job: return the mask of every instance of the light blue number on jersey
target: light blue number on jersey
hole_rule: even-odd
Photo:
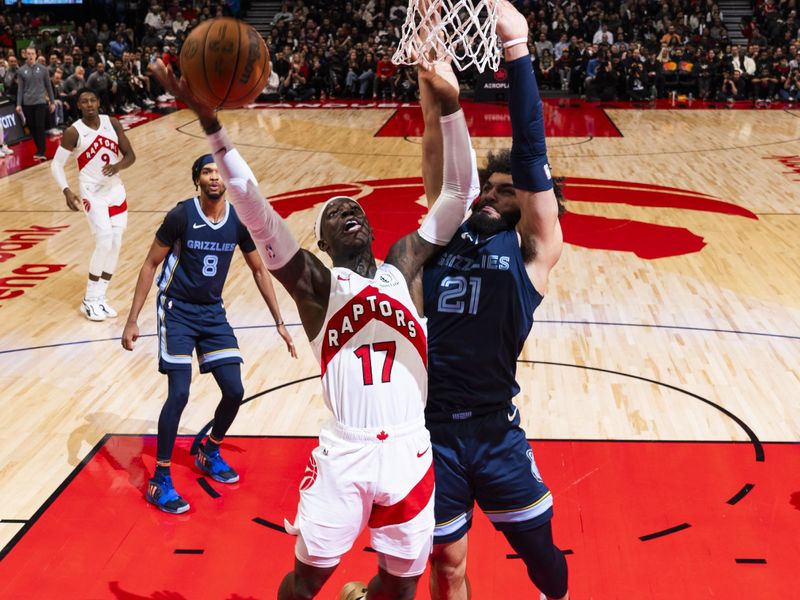
[[[218,260],[218,256],[214,255],[205,255],[203,261],[204,265],[202,271],[203,275],[207,277],[212,277],[216,275],[217,271]]]
[[[438,312],[443,313],[464,314],[466,303],[466,298],[469,289],[469,301],[468,314],[477,315],[481,285],[481,279],[478,277],[471,277],[468,279],[462,276],[448,277],[442,279],[440,286],[442,289],[438,303]]]

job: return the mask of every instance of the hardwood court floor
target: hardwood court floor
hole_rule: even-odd
[[[566,177],[570,215],[563,225],[568,242],[525,349],[519,371],[522,392],[517,401],[527,433],[533,439],[727,442],[797,442],[800,437],[800,249],[800,179],[784,165],[800,153],[800,113],[790,111],[610,110],[604,111],[623,137],[549,137],[550,158],[556,175]],[[157,371],[153,293],[139,320],[143,336],[134,353],[125,353],[118,343],[138,270],[165,211],[192,194],[189,165],[208,148],[189,112],[181,111],[129,131],[138,162],[123,174],[132,211],[120,262],[108,296],[121,315],[117,320],[91,324],[78,314],[92,242],[83,216],[67,211],[45,164],[0,180],[0,381],[3,391],[0,439],[1,546],[8,543],[106,433],[152,434],[167,386]],[[419,138],[375,136],[393,118],[393,109],[280,109],[228,111],[222,119],[260,181],[305,247],[313,246],[314,205],[325,198],[327,186],[359,194],[384,241],[405,232],[419,215]],[[246,360],[243,372],[248,395],[319,373],[290,300],[279,290],[282,313],[299,343],[300,359],[289,360],[242,259],[236,258],[224,296]],[[230,434],[314,436],[328,415],[314,378],[247,403]],[[214,379],[197,376],[180,432],[193,435],[209,421],[218,398]],[[757,484],[749,494],[768,511],[795,510],[788,482],[787,493],[764,497]],[[479,156],[508,143],[506,138],[474,137]],[[561,120],[589,118],[582,112],[551,110]],[[768,543],[751,551],[768,560],[764,570],[773,564]],[[766,516],[760,524],[766,540],[777,523]],[[770,467],[769,450],[750,459]]]

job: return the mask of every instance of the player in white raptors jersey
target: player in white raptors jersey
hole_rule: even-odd
[[[95,249],[90,260],[86,293],[81,306],[82,313],[90,320],[101,321],[118,315],[106,300],[106,290],[117,264],[124,230],[127,225],[127,203],[126,192],[118,173],[133,164],[136,158],[132,147],[119,121],[115,118],[99,114],[100,103],[97,94],[85,88],[78,92],[77,105],[82,117],[64,132],[61,143],[52,162],[51,171],[65,197],[67,205],[73,211],[84,210],[95,239]],[[79,197],[70,189],[64,170],[66,161],[72,153],[76,154],[79,172]]]
[[[389,250],[384,264],[379,268],[372,252],[373,233],[364,211],[355,198],[333,197],[321,208],[316,227],[319,248],[329,256],[334,266],[331,270],[311,252],[301,249],[286,224],[260,193],[254,174],[227,137],[214,112],[192,96],[185,81],[180,81],[158,60],[152,71],[168,92],[185,101],[198,115],[237,213],[249,230],[266,265],[294,299],[304,328],[320,361],[325,400],[335,417],[322,428],[319,445],[313,452],[302,483],[297,518],[286,530],[297,535],[294,569],[285,576],[278,591],[279,600],[315,598],[364,527],[370,527],[372,547],[378,552],[378,575],[369,582],[369,599],[412,599],[430,553],[433,530],[433,476],[429,435],[423,424],[427,390],[425,321],[421,316],[421,269],[452,237],[463,220],[471,200],[478,194],[475,160],[454,77],[448,66],[441,73],[420,71],[421,84],[430,87],[426,109],[440,111],[444,153],[443,191],[417,231],[398,240]]]

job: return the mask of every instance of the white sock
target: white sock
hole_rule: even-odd
[[[87,285],[85,298],[88,300],[96,300],[100,298],[102,294],[99,288],[100,286],[100,281],[94,281],[90,279],[87,281]]]
[[[98,297],[103,298],[105,297],[109,282],[109,280],[101,278],[97,283],[97,289]]]

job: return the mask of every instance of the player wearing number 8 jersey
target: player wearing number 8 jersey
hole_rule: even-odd
[[[373,231],[361,205],[351,197],[333,197],[323,205],[316,222],[317,246],[331,258],[333,269],[328,268],[312,252],[301,249],[286,224],[263,197],[252,171],[229,139],[212,109],[196,101],[184,80],[180,82],[158,61],[153,71],[165,89],[188,104],[198,114],[238,214],[248,228],[268,268],[294,298],[304,329],[320,362],[325,400],[335,417],[324,425],[302,482],[297,518],[286,530],[297,535],[294,568],[283,580],[277,593],[280,600],[315,598],[363,527],[370,527],[372,544],[378,554],[378,575],[369,582],[369,598],[403,600],[413,598],[430,550],[433,532],[433,480],[428,433],[424,426],[424,407],[427,389],[425,323],[421,316],[421,269],[452,236],[464,218],[473,188],[474,157],[452,70],[442,76],[420,72],[421,83],[432,88],[428,99],[439,106],[445,153],[442,192],[418,230],[398,240],[389,250],[384,264],[379,267],[372,252]]]
[[[137,320],[158,265],[164,263],[158,280],[157,311],[159,370],[168,375],[168,394],[159,416],[156,469],[147,487],[146,499],[163,511],[175,514],[187,511],[190,505],[176,492],[171,480],[170,461],[182,412],[188,400],[192,369],[192,353],[196,351],[201,373],[213,373],[222,393],[210,434],[198,451],[196,465],[201,472],[222,483],[233,483],[239,480],[238,473],[220,456],[220,444],[234,420],[244,393],[240,370],[242,358],[234,332],[228,322],[221,296],[235,248],[240,247],[260,291],[291,354],[295,355],[293,344],[282,321],[269,274],[257,253],[252,238],[239,220],[233,207],[224,199],[225,188],[211,154],[196,159],[192,169],[193,182],[200,188],[200,195],[181,202],[168,213],[157,233],[139,276],[129,316],[122,337],[122,345],[130,351],[139,335]]]
[[[118,119],[99,114],[99,99],[93,90],[81,89],[76,98],[82,117],[64,132],[61,143],[51,164],[51,171],[65,197],[67,205],[73,211],[84,210],[95,239],[95,248],[89,264],[89,275],[85,296],[80,309],[89,320],[101,321],[118,315],[106,299],[107,286],[115,271],[120,251],[123,233],[127,225],[127,203],[126,192],[118,173],[135,162],[135,153]],[[64,169],[65,162],[73,152],[76,156],[79,173],[79,196],[69,188]]]

